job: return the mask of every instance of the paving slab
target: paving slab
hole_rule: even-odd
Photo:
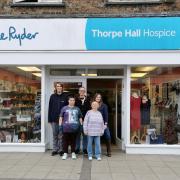
[[[102,180],[162,180],[170,180],[168,179],[179,180],[180,178],[180,156],[160,155],[129,155],[117,150],[113,150],[112,157],[108,157],[102,154],[102,160],[98,162],[95,158],[91,161],[88,160],[87,156],[79,155],[78,156],[77,160],[72,160],[70,155],[67,160],[63,161],[59,155],[52,157],[50,151],[43,153],[0,153],[0,180]]]

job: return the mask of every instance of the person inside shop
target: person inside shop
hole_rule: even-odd
[[[141,103],[141,98],[138,94],[137,92],[132,92],[132,94],[130,100],[130,118],[131,134],[132,134],[131,139],[131,143],[140,143],[140,135],[141,119],[141,113],[140,109]]]
[[[84,87],[80,87],[79,90],[79,94],[77,98],[76,99],[75,105],[81,110],[82,116],[83,121],[85,116],[87,112],[87,111],[91,109],[91,106],[89,97],[86,96],[86,91]],[[82,127],[77,136],[76,143],[76,148],[75,153],[78,154],[79,154],[80,151],[81,137],[82,134],[82,150],[84,154],[87,154],[87,137],[83,132]]]
[[[96,93],[94,97],[94,101],[98,102],[99,104],[99,108],[97,109],[101,112],[103,119],[105,127],[103,138],[104,137],[106,141],[107,152],[107,156],[110,157],[111,157],[111,138],[110,131],[108,125],[108,108],[106,104],[104,103],[103,103],[101,94],[100,93]]]
[[[92,147],[93,142],[94,140],[95,148],[95,156],[98,161],[102,160],[101,159],[101,149],[100,136],[102,136],[104,132],[104,123],[103,118],[101,112],[98,111],[99,105],[99,103],[95,101],[93,101],[91,105],[92,109],[87,112],[84,119],[83,130],[84,128],[84,135],[85,133],[88,137],[88,147],[87,145],[88,153],[88,158],[91,162],[93,154]]]
[[[141,125],[143,129],[143,133],[141,137],[141,141],[145,139],[146,137],[147,131],[147,127],[150,123],[150,114],[151,102],[146,95],[143,95],[141,101],[140,109],[141,111]]]
[[[71,154],[72,159],[76,159],[75,149],[76,143],[76,138],[81,126],[82,126],[82,114],[79,108],[75,106],[75,97],[71,96],[69,96],[68,101],[68,105],[63,107],[60,114],[59,122],[59,126],[63,133],[63,149],[64,153],[62,157],[63,160],[66,160],[68,156],[68,148],[70,144],[71,150]]]
[[[48,121],[50,124],[52,128],[53,136],[53,150],[51,155],[53,156],[59,154],[60,154],[61,157],[63,155],[62,140],[62,132],[59,131],[59,114],[62,108],[66,105],[67,105],[67,95],[64,91],[63,93],[63,84],[59,82],[55,83],[55,88],[54,92],[50,97],[49,103],[48,116]]]

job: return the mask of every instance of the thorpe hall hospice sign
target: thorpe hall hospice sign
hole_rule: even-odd
[[[92,50],[175,50],[180,49],[180,18],[119,18],[112,18],[104,19],[98,18],[100,19],[88,19],[86,29],[86,45],[87,49]]]
[[[54,51],[82,50],[87,51],[103,51],[138,50],[180,50],[180,17],[152,17],[146,18],[140,17],[142,18],[101,18],[57,19],[0,19],[0,51],[28,51],[26,50],[35,51],[43,51],[47,50]]]

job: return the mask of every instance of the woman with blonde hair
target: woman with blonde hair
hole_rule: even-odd
[[[98,111],[99,105],[100,104],[95,101],[94,100],[91,104],[92,109],[90,110],[86,113],[83,126],[84,132],[88,137],[88,146],[87,144],[88,157],[91,162],[92,158],[92,154],[93,156],[92,150],[92,146],[94,140],[95,146],[95,156],[98,161],[102,160],[101,159],[101,151],[100,136],[102,136],[104,132],[104,125],[103,118],[100,112]]]

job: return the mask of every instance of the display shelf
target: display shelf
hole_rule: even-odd
[[[20,95],[31,95],[35,96],[35,94],[34,93],[24,92],[13,91],[9,91],[13,94]]]
[[[35,99],[21,99],[11,98],[12,101],[21,101],[19,102],[24,101],[22,102],[31,101],[35,101]]]
[[[8,115],[6,116],[0,116],[0,119],[5,119],[3,120],[7,119],[7,120],[11,118],[13,116]]]
[[[13,139],[16,135],[16,140],[15,142],[39,142],[39,136],[35,135],[34,130],[35,123],[34,112],[35,102],[37,95],[38,87],[40,87],[40,85],[41,81],[37,81],[37,84],[35,84],[33,79],[25,77],[25,76],[18,75],[17,79],[13,72],[7,71],[7,79],[6,79],[2,76],[0,79],[0,135],[0,141],[2,137],[4,139],[0,142],[11,143],[15,141]],[[10,138],[10,134],[11,136],[13,138]],[[38,141],[37,140],[38,137]]]
[[[12,91],[8,90],[0,90],[0,93],[10,93]]]
[[[27,122],[31,121],[31,117],[20,117],[22,118],[17,117],[17,121],[20,122]]]
[[[20,133],[27,133],[29,131],[27,130],[18,130],[15,132],[19,134]]]
[[[10,100],[12,99],[10,98],[0,98],[4,101],[5,99],[5,101]]]
[[[33,134],[37,134],[41,133],[41,130],[40,129],[35,131],[34,129]]]
[[[14,109],[20,109],[25,108],[26,109],[30,109],[34,108],[34,106],[30,106],[26,107],[28,106],[24,106],[18,107],[15,106],[11,108]]]
[[[4,108],[0,108],[0,110],[11,110],[13,108],[9,107],[6,107],[8,108],[2,107]]]
[[[14,130],[16,128],[10,127],[0,127],[0,130]]]

